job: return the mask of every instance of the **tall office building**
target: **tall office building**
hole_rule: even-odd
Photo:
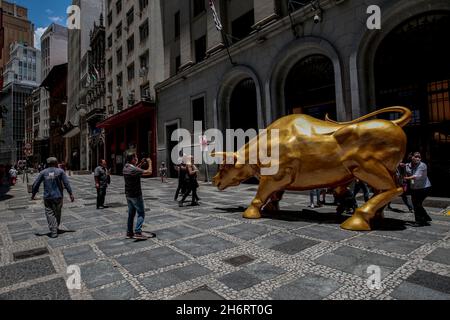
[[[80,115],[83,117],[87,107],[81,100],[82,94],[82,81],[81,66],[83,58],[89,50],[90,42],[90,30],[96,21],[98,21],[104,7],[103,0],[73,0],[71,4],[76,5],[80,8],[80,29],[72,29],[68,31],[68,94],[66,124],[67,131],[64,136],[66,140],[66,157],[65,161],[68,162],[71,168],[76,171],[82,169],[87,170],[86,148],[87,134],[85,129],[81,135],[80,123]]]
[[[14,163],[23,158],[23,149],[25,141],[25,102],[32,93],[38,86],[40,82],[40,51],[22,43],[15,43],[10,45],[10,60],[6,66],[3,76],[5,80],[4,87],[0,94],[0,105],[5,107],[7,111],[5,117],[5,125],[2,129],[0,145],[0,163]]]
[[[10,61],[10,45],[15,42],[25,43],[31,47],[34,45],[34,26],[28,19],[28,9],[10,2],[0,0],[0,4],[1,10],[0,10],[3,32],[0,26],[0,41],[3,37],[3,47],[0,45],[2,52],[0,55],[0,74],[3,74],[5,66]],[[0,84],[0,90],[2,87],[1,82]]]

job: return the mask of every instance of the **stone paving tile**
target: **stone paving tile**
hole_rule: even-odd
[[[112,264],[107,261],[98,261],[85,265],[81,266],[81,278],[88,288],[90,289],[98,287],[124,279],[120,272],[115,268],[114,268]]]
[[[120,257],[116,259],[124,268],[134,275],[142,274],[143,273],[165,267],[182,262],[186,261],[188,259],[182,255],[167,247],[160,247],[158,248],[143,252]]]
[[[404,264],[405,261],[395,258],[379,254],[369,252],[354,248],[346,247],[341,247],[330,253],[323,255],[314,261],[317,263],[339,270],[356,275],[365,279],[367,278],[367,268],[372,265],[380,266],[381,270],[381,278],[384,279],[389,274]]]
[[[193,264],[188,266],[176,269],[161,273],[145,278],[139,281],[151,292],[156,291],[161,289],[197,278],[203,276],[207,275],[212,272],[206,268],[201,266],[198,264]]]
[[[68,266],[69,265],[80,264],[84,262],[97,259],[97,255],[90,246],[86,245],[82,245],[84,246],[73,247],[63,250],[63,252],[64,258]]]
[[[26,288],[19,289],[2,294],[0,294],[0,300],[45,300],[49,301],[60,300],[71,300],[71,299],[65,280],[62,278],[59,278],[36,284]]]
[[[168,228],[158,230],[154,230],[154,234],[155,232],[159,240],[173,241],[178,239],[182,239],[188,237],[200,234],[202,232],[192,228],[185,226],[181,225],[183,226],[176,226]]]
[[[391,237],[406,240],[419,242],[426,243],[437,241],[443,239],[445,235],[438,235],[430,233],[422,232],[418,231],[415,229],[404,229],[406,230],[389,231],[381,230],[372,232],[372,234]]]
[[[213,290],[206,286],[201,287],[193,290],[189,292],[176,297],[172,300],[202,301],[203,300],[225,300],[225,299]]]
[[[317,300],[322,299],[326,297],[334,292],[339,289],[342,285],[335,281],[334,280],[315,275],[308,274],[306,276],[296,280],[273,291],[270,295],[273,299],[278,300]]]
[[[253,275],[242,270],[236,271],[225,275],[219,278],[218,280],[230,288],[234,289],[234,290],[238,291],[249,288],[261,282],[261,279]]]
[[[450,218],[436,215],[443,210],[427,207],[434,220],[430,227],[413,228],[404,222],[415,220],[412,214],[387,211],[385,230],[364,233],[344,231],[339,227],[344,218],[337,217],[332,204],[312,210],[306,207],[309,203],[309,193],[287,192],[281,204],[283,211],[264,214],[261,220],[245,220],[242,215],[256,193],[256,185],[241,185],[221,193],[211,186],[200,185],[201,206],[179,208],[173,198],[177,180],[162,185],[158,179],[142,179],[146,209],[145,230],[156,232],[157,238],[142,242],[125,239],[127,212],[123,177],[113,177],[106,201],[111,207],[105,210],[96,210],[92,176],[70,176],[70,180],[76,196],[76,203],[65,203],[62,219],[64,228],[76,232],[61,234],[57,240],[45,236],[48,231],[42,201],[29,201],[24,185],[16,186],[10,190],[12,198],[0,203],[0,281],[9,281],[0,285],[0,298],[11,299],[71,299],[63,280],[67,277],[66,264],[80,265],[85,290],[76,293],[72,298],[109,300],[144,299],[215,299],[246,300],[252,297],[260,299],[337,299],[349,297],[353,299],[420,299],[430,297],[448,297],[448,259]],[[365,283],[368,265],[381,266],[384,291],[367,291]],[[47,247],[50,251],[44,256],[32,257],[34,250]],[[23,253],[24,260],[13,262],[13,253]],[[236,258],[232,264],[225,261]],[[25,263],[35,263],[31,268]]]
[[[56,239],[51,239],[49,240],[49,244],[52,248],[56,248],[69,245],[74,245],[78,243],[84,242],[96,239],[101,235],[93,230],[88,230],[84,229],[86,230],[80,230],[73,233],[68,233],[67,235],[61,236]]]
[[[322,225],[315,225],[292,231],[297,234],[302,235],[321,240],[331,241],[332,242],[336,242],[356,236],[358,233],[341,229],[337,229],[326,227]]]
[[[133,251],[133,250],[146,248],[155,244],[151,241],[136,241],[132,239],[128,239],[124,238],[107,240],[96,243],[99,249],[108,256],[112,256],[129,252]]]
[[[450,294],[446,294],[442,292],[433,290],[416,284],[405,281],[396,288],[390,295],[392,297],[399,300],[450,300]]]
[[[39,259],[26,261],[0,267],[0,288],[6,287],[15,284],[51,275],[55,273],[56,271],[49,257]]]
[[[265,226],[261,225],[247,223],[243,223],[243,224],[228,227],[220,230],[220,232],[226,233],[235,237],[245,240],[250,240],[259,237],[268,233],[269,232],[269,228]]]
[[[9,224],[7,225],[8,229],[9,232],[12,233],[22,232],[32,230],[33,228],[30,223],[26,222],[24,223],[19,223]]]
[[[418,270],[405,281],[412,283],[428,288],[433,290],[442,292],[446,294],[450,294],[450,277],[440,275],[429,272]]]
[[[353,245],[360,246],[369,249],[378,249],[383,250],[389,252],[401,254],[408,254],[422,246],[422,243],[413,243],[403,240],[399,240],[368,235],[363,238],[359,237],[354,239],[349,240],[347,243]]]
[[[450,248],[438,248],[424,258],[425,259],[431,261],[437,262],[443,264],[450,265]]]
[[[228,249],[237,246],[231,242],[214,236],[208,235],[198,237],[194,238],[185,240],[177,241],[173,243],[173,246],[183,251],[196,257],[198,257],[206,255]]]
[[[256,263],[246,266],[244,269],[246,272],[264,281],[272,279],[284,274],[287,272],[281,268],[272,265],[265,262],[258,262],[260,263]]]
[[[110,287],[92,292],[91,293],[94,299],[99,300],[129,300],[134,299],[139,297],[139,292],[132,286],[128,283],[122,283],[122,284],[115,286]]]
[[[234,222],[224,219],[217,217],[207,217],[205,218],[195,219],[191,221],[186,222],[186,224],[202,229],[208,229],[215,228],[228,225],[234,223]]]

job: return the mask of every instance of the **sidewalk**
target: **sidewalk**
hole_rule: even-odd
[[[173,179],[162,185],[159,179],[143,179],[143,189],[147,212],[145,230],[157,233],[157,238],[142,242],[125,239],[127,213],[126,200],[123,194],[124,178],[114,176],[107,197],[108,210],[96,210],[92,176],[70,176],[77,200],[73,204],[66,201],[63,211],[63,228],[72,232],[61,234],[58,239],[51,239],[44,235],[48,232],[42,200],[31,201],[25,185],[20,182],[10,191],[11,199],[0,202],[0,299],[198,299],[261,300],[349,299],[450,299],[450,216],[445,216],[448,209],[427,207],[434,220],[429,228],[411,228],[406,222],[413,220],[413,215],[402,211],[404,206],[393,204],[399,212],[386,212],[386,223],[384,229],[370,232],[351,232],[340,229],[341,219],[335,215],[333,205],[312,210],[308,208],[309,195],[287,192],[281,204],[282,212],[266,216],[259,220],[244,220],[242,213],[255,195],[257,185],[244,185],[222,192],[211,186],[201,183],[199,194],[201,206],[179,208],[173,197],[177,181]],[[81,290],[69,290],[65,284],[68,278],[67,267],[77,265],[81,272]],[[368,266],[377,265],[381,271],[381,289],[367,287]]]

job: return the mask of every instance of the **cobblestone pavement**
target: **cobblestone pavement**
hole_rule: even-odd
[[[147,212],[145,230],[157,233],[157,238],[141,242],[124,239],[127,214],[126,202],[123,192],[123,177],[114,177],[107,196],[108,210],[96,210],[92,176],[70,176],[77,200],[72,204],[66,201],[63,211],[63,229],[70,231],[55,239],[49,238],[42,200],[30,201],[25,185],[20,182],[10,192],[11,198],[0,203],[0,299],[183,299],[187,300],[218,299],[262,300],[283,299],[450,299],[450,216],[445,215],[448,209],[428,208],[433,220],[431,227],[413,228],[404,223],[413,220],[413,214],[401,212],[402,206],[394,205],[398,212],[386,212],[387,221],[378,231],[360,233],[341,230],[332,206],[315,209],[307,209],[309,198],[304,195],[288,193],[282,203],[282,212],[256,220],[245,220],[240,216],[256,192],[256,186],[247,185],[221,192],[210,186],[202,185],[199,193],[201,206],[180,208],[173,200],[175,181],[164,184],[157,180],[143,180],[143,189]],[[81,272],[82,290],[67,290],[68,265],[79,265]],[[381,288],[370,289],[367,283],[370,276],[368,269],[373,264],[381,269]]]

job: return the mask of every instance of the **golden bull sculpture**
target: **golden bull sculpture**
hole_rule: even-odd
[[[342,196],[352,181],[358,179],[366,183],[375,190],[375,195],[340,226],[344,229],[358,231],[370,231],[376,219],[383,219],[383,208],[396,197],[402,194],[403,190],[396,182],[395,176],[396,168],[405,156],[407,139],[402,128],[410,122],[412,114],[409,109],[402,107],[390,107],[372,113],[351,122],[339,123],[331,120],[327,117],[324,121],[305,115],[290,115],[277,120],[267,128],[267,132],[278,128],[278,139],[273,139],[272,134],[266,141],[266,146],[270,151],[273,143],[278,144],[279,158],[271,160],[277,162],[278,172],[273,175],[262,175],[261,170],[264,165],[258,161],[256,165],[244,162],[260,143],[261,135],[257,136],[236,153],[214,153],[212,156],[234,158],[234,164],[223,164],[214,178],[214,184],[221,190],[238,185],[250,178],[257,177],[260,181],[256,196],[244,213],[244,218],[257,219],[261,217],[261,210],[276,210],[285,190],[299,191],[326,188],[334,189],[337,197]],[[402,114],[398,120],[369,119],[381,114],[394,112]]]

